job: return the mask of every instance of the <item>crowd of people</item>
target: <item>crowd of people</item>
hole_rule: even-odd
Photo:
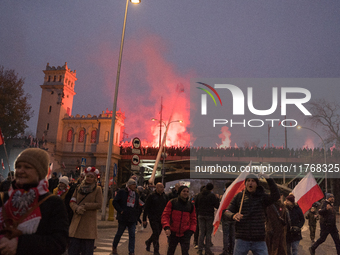
[[[288,148],[286,149],[282,147],[259,147],[255,146],[251,147],[239,147],[215,148],[211,147],[207,148],[203,147],[176,147],[172,146],[170,147],[166,147],[166,154],[170,156],[195,156],[200,157],[205,156],[212,157],[210,156],[219,157],[268,157],[291,158],[302,158],[306,157],[311,158],[324,158],[324,149],[316,147],[317,148],[300,148],[296,149],[292,148],[290,149]],[[157,156],[159,149],[158,147],[143,147],[141,151],[142,155],[153,156]],[[335,148],[329,148],[326,152],[326,158],[338,158],[340,154],[339,150]],[[133,155],[131,147],[126,147],[120,146],[120,155]]]
[[[0,184],[0,203],[0,255],[26,254],[77,255],[92,255],[95,248],[94,244],[97,237],[97,212],[102,206],[102,190],[98,182],[99,171],[94,167],[87,167],[76,182],[66,176],[58,177],[54,172],[48,181],[49,156],[46,151],[38,148],[28,148],[19,154],[15,162],[15,172],[10,172],[7,179]],[[246,188],[234,196],[227,207],[223,210],[221,218],[223,234],[223,248],[221,255],[247,255],[250,250],[255,255],[297,255],[299,243],[302,238],[301,229],[307,218],[309,227],[311,243],[308,251],[313,255],[329,234],[333,238],[337,253],[340,254],[340,243],[336,220],[336,212],[334,206],[334,195],[328,193],[319,209],[313,206],[304,216],[292,193],[283,198],[274,180],[265,174],[256,175],[249,173],[244,182]],[[160,247],[159,237],[163,230],[167,237],[167,255],[173,255],[180,244],[182,255],[188,255],[192,236],[194,236],[194,246],[199,254],[213,255],[211,238],[216,211],[224,201],[220,201],[220,197],[214,193],[214,185],[210,182],[200,188],[200,192],[190,197],[190,187],[178,184],[166,195],[163,183],[158,183],[154,186],[137,187],[136,176],[132,176],[123,187],[116,192],[112,203],[117,212],[118,226],[112,245],[112,255],[118,254],[118,245],[122,235],[127,227],[129,234],[128,255],[135,255],[135,232],[138,222],[145,228],[150,225],[153,234],[145,241],[145,249],[159,255]],[[320,237],[315,241],[316,224],[319,219],[321,228]],[[270,191],[265,191],[258,178],[265,178]],[[230,182],[225,185],[226,190]]]

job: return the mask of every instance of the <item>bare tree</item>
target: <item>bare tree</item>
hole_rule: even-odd
[[[340,109],[340,104],[333,102],[328,102],[324,99],[320,99],[310,103],[311,106],[310,109],[312,116],[308,117],[307,121],[311,123],[313,127],[317,127],[321,126],[326,136],[324,140],[326,144],[333,144],[335,143],[337,147],[340,145],[340,117],[339,113]]]

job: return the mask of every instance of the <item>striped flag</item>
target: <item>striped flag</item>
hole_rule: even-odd
[[[240,192],[245,188],[245,184],[244,182],[246,178],[249,173],[248,171],[244,171],[235,179],[227,189],[222,197],[219,208],[218,209],[215,215],[214,221],[213,226],[214,224],[214,234],[217,232],[220,222],[222,215],[223,210],[226,210],[234,196]],[[247,167],[251,168],[251,162],[250,162]]]
[[[0,145],[3,145],[4,143],[4,139],[0,128]]]
[[[51,163],[49,167],[48,172],[46,178],[47,180],[51,178],[51,176],[53,168],[53,163]]]
[[[295,200],[298,204],[302,210],[303,214],[305,213],[312,207],[313,203],[323,198],[325,196],[324,195],[322,191],[311,172],[309,172],[295,187],[292,192],[295,196]]]

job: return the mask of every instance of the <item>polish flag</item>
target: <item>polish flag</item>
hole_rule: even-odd
[[[248,168],[249,166],[249,171],[243,171],[231,184],[227,189],[222,197],[219,208],[218,209],[215,215],[214,222],[213,221],[214,229],[214,236],[217,231],[221,220],[223,210],[225,210],[229,205],[234,196],[240,192],[245,188],[245,186],[244,182],[250,171],[251,165],[251,161],[247,167]]]
[[[0,145],[4,144],[4,139],[0,128]]]
[[[295,200],[298,204],[302,210],[303,214],[305,213],[312,207],[313,203],[323,198],[325,196],[324,195],[321,189],[317,183],[311,172],[309,172],[295,187],[292,192],[295,196]]]
[[[49,167],[48,172],[46,178],[47,180],[51,178],[51,176],[53,168],[53,163],[51,163]]]

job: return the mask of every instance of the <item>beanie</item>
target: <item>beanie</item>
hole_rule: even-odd
[[[206,185],[206,189],[209,191],[211,191],[214,187],[215,186],[211,183],[209,183]]]
[[[178,189],[178,195],[181,195],[179,194],[183,191],[182,190],[186,188],[189,189],[187,186],[180,186]]]
[[[137,182],[133,179],[129,179],[126,185],[128,186],[133,185],[137,185]]]
[[[327,201],[330,197],[334,197],[335,196],[331,193],[327,193],[326,196]]]
[[[69,184],[69,178],[67,176],[63,176],[59,178],[59,182],[62,183],[63,183],[68,186]]]
[[[249,174],[248,174],[245,180],[246,183],[248,179],[254,179],[258,186],[259,184],[259,180],[257,175],[251,173]]]
[[[25,162],[33,166],[37,171],[40,180],[44,179],[48,173],[49,163],[50,162],[49,155],[45,150],[38,148],[28,148],[21,152],[16,159],[15,164],[15,168],[18,162]]]
[[[295,196],[293,195],[288,195],[286,198],[286,200],[291,201],[289,202],[295,203]]]

